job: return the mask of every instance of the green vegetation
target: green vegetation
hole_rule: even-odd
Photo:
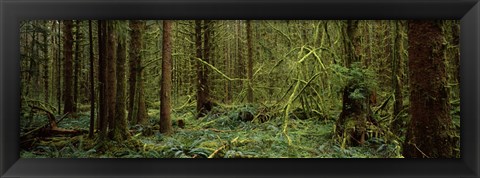
[[[181,21],[159,20],[36,20],[21,22],[20,50],[21,54],[21,84],[20,153],[22,158],[426,158],[460,158],[460,152],[459,21],[431,21],[307,20],[303,21],[293,20],[188,20]]]

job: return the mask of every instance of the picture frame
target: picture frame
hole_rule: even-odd
[[[479,153],[480,149],[479,134],[480,126],[479,121],[480,83],[479,79],[480,59],[480,4],[478,0],[392,0],[388,1],[374,0],[339,0],[335,1],[325,0],[156,0],[33,0],[1,0],[0,5],[0,39],[1,43],[0,78],[0,177],[480,177]],[[19,25],[21,20],[40,20],[43,19],[216,19],[307,19],[311,20],[326,19],[461,19],[461,119],[461,159],[456,159],[193,159],[27,159],[19,158],[20,69],[19,38]]]

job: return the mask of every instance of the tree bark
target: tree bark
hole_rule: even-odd
[[[353,62],[357,62],[361,60],[359,60],[360,52],[360,41],[358,35],[358,20],[348,20],[347,23],[346,34],[347,32],[346,43],[345,41],[346,49],[347,59],[345,64],[347,68],[351,68],[350,67]]]
[[[207,95],[208,91],[207,80],[205,77],[205,72],[203,64],[199,61],[196,62],[197,72],[197,113],[198,113],[197,117],[203,117],[209,109],[208,106],[208,100]],[[195,20],[195,39],[196,57],[206,61],[206,59],[202,54],[202,24],[201,20]],[[207,37],[209,36],[204,36]]]
[[[403,55],[402,56],[403,50],[402,34],[401,36],[402,30],[402,26],[401,21],[395,21],[395,28],[394,47],[393,51],[396,52],[393,54],[392,79],[392,83],[394,90],[394,98],[393,117],[392,128],[393,132],[397,134],[401,134],[399,129],[404,126],[403,121],[398,116],[403,108],[402,81],[402,75],[401,71],[402,67]]]
[[[77,112],[78,99],[78,84],[80,67],[81,61],[80,63],[81,56],[80,58],[81,52],[79,51],[80,47],[79,49],[81,39],[80,26],[80,22],[81,21],[77,20],[76,21],[75,30],[76,28],[75,37],[75,50],[74,69],[74,81],[73,88],[74,86],[73,99],[73,111],[76,112]]]
[[[104,140],[106,139],[107,131],[107,123],[108,125],[107,118],[107,105],[108,105],[106,97],[106,84],[107,70],[106,47],[106,22],[102,20],[98,20],[98,30],[99,64],[99,68],[98,69],[99,73],[98,78],[99,76],[98,82],[99,80],[99,109],[98,124],[100,128],[100,140]]]
[[[160,124],[160,132],[162,133],[169,134],[173,132],[171,120],[171,89],[172,83],[171,72],[172,68],[171,63],[172,65],[171,46],[171,38],[172,22],[169,20],[163,20],[163,38],[162,61],[162,74],[161,93]]]
[[[49,49],[48,36],[48,32],[46,29],[43,34],[43,41],[44,45],[43,50],[44,66],[44,97],[45,103],[49,103],[50,97],[50,91],[49,87],[50,77],[50,68],[51,62],[49,55]],[[44,21],[44,26],[47,27],[48,23],[48,21]]]
[[[141,51],[141,43],[142,43],[140,27],[141,26],[141,22],[137,20],[131,20],[129,25],[131,30],[130,33],[130,39],[131,37],[129,52],[129,96],[128,115],[128,119],[129,121],[133,121],[136,92],[136,81],[138,68],[138,64],[137,64],[140,59],[141,55],[140,53]]]
[[[247,35],[247,39],[248,57],[247,70],[248,80],[247,99],[247,100],[249,103],[253,103],[254,98],[253,95],[253,88],[252,84],[253,74],[253,60],[252,41],[252,37],[251,20],[247,20],[246,27]]]
[[[445,47],[442,43],[443,39],[441,25],[436,21],[424,21],[410,20],[408,25],[409,63],[408,61],[410,84],[410,113],[411,119],[409,124],[403,149],[403,155],[407,158],[453,158],[453,141],[450,139],[452,122],[449,114],[450,108],[446,78],[444,51]]]
[[[106,90],[106,94],[108,106],[107,110],[108,130],[109,135],[114,131],[115,119],[116,91],[116,58],[115,54],[116,50],[115,48],[116,40],[114,24],[116,22],[110,19],[107,23],[107,67],[108,71],[106,85],[107,83]]]
[[[126,50],[125,46],[126,38],[123,34],[118,36],[117,58],[116,65],[116,75],[117,81],[116,90],[116,103],[115,110],[116,108],[115,116],[114,129],[113,140],[118,141],[122,141],[128,139],[129,135],[127,127],[126,109],[126,92],[125,88],[126,84],[125,70],[126,56]],[[126,21],[117,22],[123,25]]]
[[[90,76],[89,74],[90,82],[90,119],[89,134],[89,138],[93,138],[94,136],[94,130],[95,122],[94,124],[95,112],[95,89],[94,70],[94,59],[93,42],[92,23],[91,19],[90,21],[89,19],[89,48],[90,68]]]
[[[61,84],[61,49],[61,32],[60,34],[61,28],[61,22],[59,19],[58,23],[57,34],[58,32],[57,45],[57,50],[58,50],[56,55],[57,55],[57,77],[56,79],[57,83],[57,105],[59,115],[61,112],[62,95]]]
[[[73,68],[72,57],[73,39],[72,28],[73,24],[72,20],[65,20],[64,23],[64,47],[63,45],[64,51],[64,56],[65,60],[64,65],[64,113],[71,113],[74,111],[73,108],[73,101],[72,84],[73,86],[72,79],[72,66]]]

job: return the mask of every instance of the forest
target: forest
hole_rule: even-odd
[[[459,44],[460,24],[459,20],[26,20],[19,23],[20,45],[20,153],[20,158],[460,158],[460,48]]]

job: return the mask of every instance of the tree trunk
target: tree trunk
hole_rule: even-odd
[[[73,101],[72,84],[73,86],[72,79],[72,57],[73,39],[72,28],[73,24],[72,20],[65,20],[64,23],[64,56],[65,60],[64,65],[64,113],[71,113],[74,111],[73,108]]]
[[[140,56],[141,48],[141,32],[140,30],[141,22],[137,20],[131,20],[129,25],[131,30],[130,33],[130,39],[131,37],[129,52],[129,95],[128,116],[128,120],[133,122],[134,110],[135,99],[136,91],[136,81],[138,68],[138,64],[137,64],[140,59],[141,55]]]
[[[207,109],[206,103],[208,102],[207,93],[208,88],[207,87],[207,81],[204,74],[205,72],[203,65],[200,61],[196,61],[197,73],[197,113],[198,113],[197,117],[203,117],[209,109],[208,107]],[[205,60],[205,59],[202,54],[202,36],[201,38],[202,30],[202,24],[201,20],[195,20],[195,39],[196,57]]]
[[[126,37],[122,34],[118,36],[117,58],[116,65],[116,73],[117,83],[116,90],[117,88],[116,95],[116,103],[115,110],[116,108],[115,116],[114,129],[113,140],[118,141],[122,141],[128,139],[129,135],[127,127],[126,108],[126,93],[125,88],[126,84],[125,77],[126,50],[125,45],[126,41]],[[117,23],[124,25],[125,21],[121,21]]]
[[[93,42],[92,23],[90,19],[89,22],[89,48],[90,68],[90,102],[91,106],[90,107],[90,119],[89,134],[89,138],[93,138],[94,134],[94,129],[95,123],[94,125],[95,111],[95,92],[94,87],[95,83],[94,76],[94,61]]]
[[[142,66],[142,62],[140,59],[138,62],[138,67],[139,69],[137,75],[137,91],[136,95],[138,95],[137,100],[138,100],[137,107],[137,112],[136,110],[137,118],[137,123],[142,124],[146,124],[147,120],[147,115],[148,117],[147,110],[145,100],[145,91],[143,75],[143,71],[144,67]]]
[[[252,37],[251,20],[247,20],[246,26],[247,36],[248,57],[247,69],[248,81],[247,100],[249,103],[253,103],[254,98],[253,95],[253,85],[252,81],[253,77],[253,60],[252,41]]]
[[[171,63],[172,65],[171,46],[171,28],[172,22],[169,20],[163,20],[163,38],[162,61],[162,75],[161,92],[161,96],[160,101],[161,99],[160,118],[160,132],[162,133],[169,134],[173,132],[171,120],[171,87],[172,83],[171,72],[172,68]]]
[[[360,61],[359,57],[361,49],[360,51],[360,40],[358,34],[358,20],[349,20],[347,21],[346,34],[347,34],[346,39],[346,49],[347,59],[345,64],[347,68],[351,68],[350,67],[353,62],[357,62]]]
[[[400,119],[399,114],[403,108],[402,81],[402,75],[401,71],[403,58],[402,57],[403,50],[402,34],[401,36],[402,30],[402,26],[401,21],[395,21],[395,29],[394,46],[393,50],[394,52],[393,56],[392,75],[392,83],[394,90],[394,98],[393,117],[392,128],[393,132],[397,134],[401,134],[400,132],[400,128],[403,128],[404,124],[403,125],[403,120]]]
[[[358,80],[352,80],[343,88],[342,105],[342,111],[336,123],[336,131],[338,136],[344,140],[346,144],[353,146],[364,144],[367,126],[367,121],[371,121],[370,99],[371,93],[368,88],[362,88],[358,82]],[[350,69],[352,68],[352,64],[359,61],[359,54],[361,50],[360,41],[358,38],[358,21],[354,20],[348,20],[346,30],[347,36],[344,40],[345,49],[347,53],[347,59],[345,62],[346,67]],[[352,92],[353,93],[357,91],[361,91],[361,95],[365,97],[355,98],[350,97]]]
[[[104,140],[106,139],[107,131],[107,123],[108,125],[107,118],[107,105],[108,105],[106,97],[106,84],[107,70],[106,47],[106,22],[102,20],[98,20],[98,30],[99,64],[99,68],[98,69],[99,73],[98,78],[99,76],[98,82],[99,80],[99,109],[98,124],[100,128],[100,140]]]
[[[116,50],[115,48],[116,40],[114,24],[116,22],[110,19],[107,23],[107,67],[108,71],[106,83],[106,95],[108,106],[107,110],[108,130],[109,135],[114,131],[115,119],[116,91],[116,58],[115,54]]]
[[[80,66],[81,62],[80,61],[81,57],[80,56],[81,52],[79,50],[79,45],[81,40],[80,25],[80,21],[78,20],[76,20],[76,25],[75,30],[76,28],[75,37],[75,48],[74,71],[74,90],[73,94],[74,94],[73,98],[74,100],[73,111],[76,112],[77,112],[78,99],[78,85]]]
[[[49,76],[50,70],[50,66],[51,62],[49,55],[49,49],[48,36],[48,32],[46,29],[43,34],[43,43],[44,45],[43,49],[44,67],[44,99],[45,103],[49,103],[50,97],[50,92],[49,85],[50,79],[49,81],[50,74]],[[44,21],[44,26],[47,27],[48,23],[48,21]]]
[[[59,115],[61,112],[61,103],[62,99],[61,80],[61,46],[61,32],[60,34],[61,28],[61,21],[57,21],[58,23],[57,34],[58,32],[57,45],[57,51],[58,49],[56,56],[57,54],[57,80],[56,78],[57,84],[57,107]]]
[[[453,158],[453,143],[450,137],[452,133],[450,129],[452,125],[451,118],[449,114],[450,108],[446,78],[445,63],[443,53],[444,49],[441,25],[435,21],[424,21],[410,20],[408,26],[409,59],[410,97],[410,114],[411,118],[404,143],[403,154],[406,158]]]

